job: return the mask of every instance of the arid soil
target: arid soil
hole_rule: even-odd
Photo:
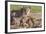
[[[42,13],[30,13],[32,14],[28,17],[21,18],[23,17],[19,18],[15,18],[15,20],[12,24],[11,26],[10,24],[10,28],[13,29],[25,28],[41,28],[42,26],[41,22],[42,24]]]

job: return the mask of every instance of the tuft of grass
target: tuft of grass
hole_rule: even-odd
[[[40,6],[31,6],[32,12],[35,13],[42,12],[42,7]]]

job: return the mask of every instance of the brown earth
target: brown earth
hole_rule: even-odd
[[[22,18],[15,18],[16,19],[16,21],[14,21],[14,23],[13,23],[14,25],[10,25],[10,27],[11,29],[18,29],[18,28],[39,28],[43,26],[41,24],[42,23],[42,13],[31,13],[31,18],[29,17],[27,17],[23,19]],[[31,18],[33,19],[33,22],[32,22]],[[21,23],[20,23],[20,20],[21,20]],[[22,19],[22,20],[21,20]],[[23,22],[22,22],[23,21]]]

